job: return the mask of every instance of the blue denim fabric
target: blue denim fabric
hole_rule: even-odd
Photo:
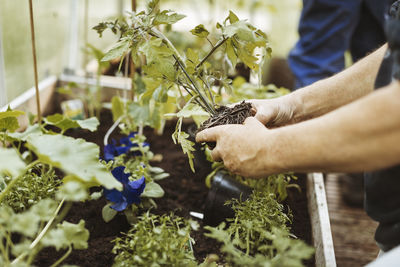
[[[346,50],[350,50],[354,61],[356,61],[380,46],[385,42],[384,27],[384,21],[385,17],[393,0],[303,0],[303,8],[298,29],[300,38],[290,53],[288,59],[289,65],[296,79],[295,88],[299,88],[310,84],[323,78],[328,77],[340,71],[344,68],[344,54]]]

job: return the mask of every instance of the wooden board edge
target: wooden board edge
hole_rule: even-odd
[[[336,267],[336,262],[331,229],[324,183],[322,173],[309,173],[307,176],[307,190],[308,206],[312,230],[313,243],[316,250],[315,253],[315,263],[317,267]]]
[[[30,113],[37,114],[36,102],[35,91],[36,93],[35,87],[32,87],[6,105],[0,108],[0,112],[6,111],[8,107],[14,110],[19,110],[23,111],[27,114]],[[50,76],[46,78],[39,83],[39,89],[40,99],[41,113],[44,114],[48,113],[49,110],[53,108],[53,98],[58,79],[56,76]],[[21,129],[25,129],[29,124],[28,120],[28,116],[20,116],[18,118]]]

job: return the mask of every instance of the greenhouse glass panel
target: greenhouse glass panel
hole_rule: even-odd
[[[0,0],[0,25],[2,25],[2,40],[4,57],[5,73],[5,83],[9,102],[26,90],[32,87],[34,83],[31,41],[29,18],[28,1],[24,0]],[[71,11],[71,0],[65,1],[43,0],[33,0],[34,13],[39,80],[41,80],[49,75],[59,75],[67,65],[69,61],[70,41],[70,29],[72,16]],[[89,11],[88,26],[88,42],[99,48],[104,49],[116,38],[111,34],[105,34],[104,38],[99,39],[96,33],[89,29],[100,21],[107,17],[114,17],[120,12],[119,1],[99,0],[88,0]],[[84,23],[84,1],[77,0],[78,5],[77,10],[78,27],[77,50],[77,67],[81,68],[84,43],[83,33]]]

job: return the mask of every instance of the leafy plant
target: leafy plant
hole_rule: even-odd
[[[102,60],[107,61],[130,53],[136,65],[142,66],[144,76],[143,80],[145,87],[140,87],[140,91],[135,92],[138,98],[136,103],[131,103],[129,113],[142,124],[150,119],[150,100],[153,99],[153,106],[158,107],[163,103],[167,103],[171,95],[177,100],[175,92],[189,103],[182,108],[182,112],[176,114],[179,118],[173,140],[181,144],[185,153],[188,154],[190,163],[193,170],[193,143],[187,140],[188,135],[182,132],[181,123],[184,117],[193,116],[216,115],[218,106],[214,99],[217,94],[215,87],[220,85],[230,92],[231,88],[230,81],[223,70],[216,70],[208,62],[217,51],[222,51],[226,56],[228,66],[234,67],[240,60],[253,70],[259,70],[259,58],[255,54],[256,48],[260,48],[260,57],[271,52],[264,33],[247,22],[238,18],[231,10],[225,21],[215,27],[221,32],[213,43],[210,33],[202,24],[197,26],[190,32],[197,37],[207,39],[211,46],[210,50],[204,55],[189,48],[185,52],[184,58],[172,43],[158,28],[163,25],[169,28],[185,16],[170,10],[158,10],[158,0],[148,1],[147,10],[136,13],[130,13],[130,22],[121,21],[103,22],[93,28],[101,35],[106,29],[110,29],[115,33],[119,33],[120,39],[106,54]],[[161,113],[159,109],[153,114]],[[195,108],[196,104],[201,109]]]
[[[49,228],[60,208],[54,200],[48,199],[40,201],[24,212],[16,213],[6,205],[0,205],[0,264],[3,266],[31,266],[36,255],[42,248],[52,246],[58,250],[63,249],[68,251],[51,266],[56,266],[60,263],[71,253],[72,249],[86,249],[88,246],[87,242],[89,237],[89,232],[84,227],[84,221],[81,220],[78,224],[74,224],[66,222],[55,224],[53,228]],[[13,234],[19,234],[19,239],[13,238]]]
[[[189,233],[199,227],[196,222],[177,217],[172,214],[159,216],[146,212],[140,217],[138,222],[132,226],[130,230],[121,237],[117,238],[113,241],[115,244],[112,252],[116,254],[115,261],[113,266],[197,266],[191,247],[192,240]]]
[[[57,128],[62,133],[71,128],[80,126],[93,131],[97,128],[98,123],[97,119],[73,121],[58,114],[44,118],[43,123],[31,125],[23,132],[15,132],[19,127],[17,117],[24,113],[19,111],[8,110],[0,113],[0,140],[6,148],[0,148],[0,155],[3,160],[0,163],[0,177],[2,182],[0,188],[0,262],[5,266],[27,266],[31,265],[39,251],[45,246],[54,246],[57,250],[61,249],[66,250],[65,254],[52,265],[57,266],[71,253],[72,249],[87,249],[88,232],[84,227],[84,221],[74,224],[62,221],[70,208],[73,201],[81,201],[88,198],[88,189],[93,186],[103,186],[109,189],[122,189],[122,184],[115,180],[106,167],[99,162],[99,148],[94,144],[86,142],[82,139],[76,139],[64,136],[55,132]],[[59,178],[55,176],[54,169],[59,169],[65,176]],[[18,233],[21,237],[17,239],[11,238],[14,233]],[[47,130],[46,125],[52,125],[55,130]]]
[[[134,203],[139,205],[140,201],[140,195],[142,194],[145,187],[145,179],[143,176],[141,179],[134,181],[130,181],[129,178],[132,175],[129,173],[124,173],[125,167],[120,166],[113,169],[112,173],[117,180],[122,183],[124,188],[122,192],[115,189],[103,189],[105,190],[104,194],[107,199],[115,203],[109,207],[117,211],[122,211],[126,209],[130,205]]]
[[[120,192],[114,189],[110,190],[104,189],[104,193],[107,199],[115,204],[107,204],[103,209],[103,218],[106,222],[111,220],[117,213],[117,211],[124,211],[130,223],[135,224],[139,206],[147,209],[156,205],[152,198],[159,198],[164,196],[164,191],[156,181],[169,177],[169,174],[165,173],[163,169],[151,166],[150,161],[154,156],[149,148],[149,144],[145,142],[145,137],[136,133],[130,133],[127,137],[120,138],[119,143],[113,139],[111,143],[106,145],[104,149],[104,159],[109,162],[109,166],[112,170],[114,177],[124,185],[124,190]]]
[[[10,192],[4,199],[3,204],[4,204],[12,208],[14,212],[18,213],[26,210],[43,199],[54,199],[58,188],[61,184],[61,180],[56,175],[54,169],[48,168],[48,166],[38,164],[26,172],[21,179],[15,185],[15,189]],[[3,177],[0,177],[0,191],[3,191],[11,181],[11,177],[7,176]]]
[[[279,204],[275,198],[274,194],[263,191],[255,191],[248,200],[244,201],[234,200],[229,203],[235,211],[235,218],[231,219],[229,225],[222,223],[217,227],[204,227],[211,232],[206,236],[214,238],[222,243],[221,252],[226,254],[225,260],[233,266],[303,266],[302,261],[309,258],[313,255],[314,249],[310,247],[290,234],[288,224],[291,220],[291,214],[286,215],[283,211],[283,205]]]

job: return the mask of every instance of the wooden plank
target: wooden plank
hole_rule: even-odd
[[[336,263],[333,243],[330,224],[326,197],[323,176],[321,173],[310,173],[307,177],[307,189],[308,205],[310,216],[314,246],[316,250],[315,255],[315,263],[317,267],[335,267]]]
[[[6,111],[9,105],[11,109],[21,110],[27,113],[29,112],[33,114],[37,114],[35,95],[35,89],[36,88],[32,87],[16,98],[8,104],[0,108],[0,111]],[[51,107],[52,109],[52,100],[54,93],[57,81],[57,76],[50,76],[39,83],[40,100],[41,110],[43,114],[46,114]],[[28,120],[27,116],[20,116],[18,119],[22,130],[28,126]]]
[[[4,58],[4,54],[2,42],[2,26],[0,21],[0,107],[7,104],[7,94],[5,80],[5,75]]]
[[[102,89],[101,96],[102,97],[101,102],[110,102],[111,98],[116,95],[130,97],[131,83],[131,79],[129,78],[102,75],[99,79],[99,85]],[[85,77],[80,75],[76,75],[62,74],[59,80],[61,86],[65,85],[71,82],[84,86],[86,85],[93,86],[97,86],[98,80],[97,82],[97,77]]]
[[[362,207],[349,206],[344,200],[342,196],[342,190],[339,179],[337,174],[333,174],[327,174],[325,182],[331,227],[334,245],[336,260],[338,266],[350,267],[355,266],[363,266],[376,258],[379,250],[374,239],[374,233],[377,226],[377,222],[373,221],[366,213]]]

